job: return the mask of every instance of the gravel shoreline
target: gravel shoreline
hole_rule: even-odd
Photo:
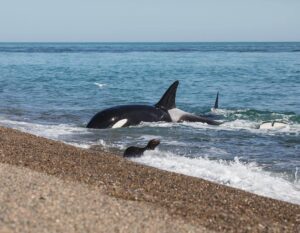
[[[0,163],[25,167],[37,172],[41,172],[55,177],[65,182],[76,182],[92,187],[102,188],[104,194],[123,201],[128,200],[146,204],[159,208],[175,219],[180,219],[187,224],[209,230],[216,231],[253,232],[261,231],[274,232],[300,232],[300,206],[260,196],[200,179],[164,171],[134,163],[119,156],[105,152],[100,152],[77,148],[63,143],[50,140],[14,130],[0,127]]]
[[[0,232],[40,233],[47,232],[101,232],[105,233],[110,232],[168,232],[172,233],[183,232],[209,232],[205,229],[191,224],[180,218],[175,218],[167,213],[167,210],[145,202],[138,202],[119,199],[106,195],[101,187],[91,186],[81,183],[63,180],[41,173],[36,172],[26,168],[0,163],[0,187],[2,187],[0,194]]]

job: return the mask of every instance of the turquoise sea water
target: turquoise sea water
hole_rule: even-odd
[[[113,150],[120,154],[128,145],[144,145],[150,138],[161,138],[161,144],[158,150],[148,153],[134,161],[163,169],[203,178],[260,194],[296,203],[300,203],[300,130],[300,43],[24,43],[0,43],[0,124],[83,147],[100,146],[107,150]],[[198,123],[143,123],[138,126],[128,128],[99,130],[88,130],[84,126],[96,112],[108,107],[125,104],[155,104],[171,83],[176,80],[180,81],[177,96],[177,108],[197,114],[208,114],[213,104],[217,91],[220,92],[218,115],[223,124],[217,127]],[[284,121],[288,125],[280,129],[266,130],[257,128],[262,122],[275,120]]]

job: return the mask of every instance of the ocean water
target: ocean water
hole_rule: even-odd
[[[126,147],[133,145],[145,145],[151,138],[159,138],[162,144],[154,151],[146,152],[144,156],[132,160],[162,169],[202,178],[262,195],[294,203],[300,204],[300,43],[0,43],[0,125],[9,127],[86,148],[95,147],[121,154]],[[177,93],[177,108],[197,114],[209,114],[218,90],[220,92],[218,118],[223,124],[219,126],[211,126],[200,123],[145,123],[128,128],[96,130],[84,128],[93,115],[104,108],[125,104],[155,104],[174,80],[180,81]],[[286,126],[278,129],[258,129],[261,123],[274,120],[286,122]]]

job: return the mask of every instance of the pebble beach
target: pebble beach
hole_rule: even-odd
[[[165,171],[132,162],[117,155],[108,152],[77,148],[66,144],[25,133],[12,129],[0,127],[0,232],[121,232],[300,232],[300,206],[298,205],[260,196],[197,178]]]

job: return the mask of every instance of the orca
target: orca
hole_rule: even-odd
[[[210,112],[202,116],[205,116],[203,117],[213,118],[217,119],[220,118],[220,115],[218,111],[219,103],[218,105],[219,99],[219,92],[217,92],[217,93],[214,105],[210,110]]]
[[[216,97],[214,107],[210,110],[213,112],[214,112],[218,109],[219,105],[218,103],[219,99],[219,92],[217,92],[217,96]]]
[[[127,148],[124,152],[123,157],[141,157],[146,150],[153,150],[160,144],[160,140],[156,139],[153,139],[148,142],[147,146],[143,147],[143,148],[132,146]]]
[[[209,110],[211,111],[201,116],[211,119],[218,120],[220,120],[224,118],[224,117],[222,113],[222,111],[218,111],[219,105],[219,92],[217,92],[216,98],[214,104],[214,106]]]
[[[201,122],[206,123],[212,125],[220,125],[221,123],[205,117],[203,116],[199,116],[189,113],[183,111],[177,108],[175,103],[176,95],[177,88],[179,84],[179,81],[175,81],[167,90],[161,98],[158,103],[153,106],[145,105],[124,105],[112,107],[101,111],[94,115],[87,125],[87,128],[97,128],[101,129],[108,128],[115,128],[126,127],[140,124],[142,122],[157,122],[161,121],[166,122],[181,122],[185,121],[194,122]]]

